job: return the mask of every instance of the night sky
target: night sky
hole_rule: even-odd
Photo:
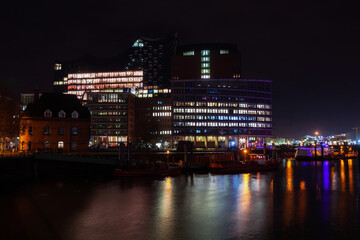
[[[55,59],[70,60],[77,58],[86,53],[90,53],[99,56],[111,56],[116,55],[129,46],[140,35],[151,37],[161,36],[173,32],[178,32],[180,44],[208,42],[229,42],[237,44],[243,60],[242,78],[273,79],[273,136],[296,137],[312,133],[317,130],[324,135],[353,132],[352,128],[360,123],[360,96],[358,92],[360,85],[360,45],[360,21],[357,6],[346,5],[344,1],[328,1],[324,4],[302,1],[278,1],[272,4],[267,1],[188,1],[139,1],[101,1],[95,2],[37,1],[15,2],[11,5],[3,6],[0,16],[1,40],[0,84],[6,87],[15,95],[32,91],[36,87],[43,91],[52,91],[53,65]]]

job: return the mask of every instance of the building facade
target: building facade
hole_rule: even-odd
[[[162,88],[170,88],[171,70],[171,57],[175,55],[175,51],[177,46],[177,34],[171,34],[167,36],[160,38],[153,38],[141,37],[135,41],[132,46],[132,50],[129,54],[129,62],[127,67],[129,70],[138,68],[144,71],[144,86],[156,86],[161,89]]]
[[[20,135],[19,146],[20,150],[29,151],[57,151],[61,152],[88,151],[88,147],[90,134],[90,114],[87,108],[82,106],[78,99],[74,96],[68,95],[44,93],[39,100],[29,104],[20,118]]]
[[[69,74],[86,73],[93,73],[139,71],[143,71],[143,78],[144,86],[157,86],[160,88],[170,88],[171,68],[171,56],[175,55],[175,51],[177,44],[177,34],[171,34],[167,36],[159,38],[152,38],[140,37],[130,46],[124,51],[117,56],[102,58],[87,54],[77,59],[69,61],[56,60],[54,66],[54,79],[53,86],[55,92],[62,93],[68,91],[66,82],[69,80]]]
[[[91,113],[91,145],[98,149],[107,149],[116,148],[120,142],[128,143],[134,141],[135,122],[135,96],[131,93],[89,93],[87,101],[87,106]]]
[[[76,95],[80,99],[87,101],[87,94],[92,93],[127,92],[123,89],[130,89],[141,88],[143,85],[143,71],[119,71],[117,72],[105,72],[83,73],[68,74],[68,78],[64,83],[66,86],[66,93]]]
[[[265,138],[272,136],[272,99],[271,80],[229,79],[196,79],[176,80],[172,79],[172,101],[173,129],[174,143],[185,140],[194,142],[196,148],[221,148],[238,147],[242,148],[251,146],[262,145]]]
[[[237,50],[236,45],[224,43],[210,43],[208,44],[195,44],[180,46],[177,50],[177,55],[172,57],[172,79],[176,80],[179,79],[197,79],[204,78],[202,79],[234,78],[240,78],[241,64],[241,57]]]
[[[144,89],[142,90],[138,90],[136,101],[136,116],[135,121],[136,137],[136,141],[138,148],[155,148],[162,149],[170,147],[172,139],[172,118],[171,89]],[[154,95],[151,93],[156,92]],[[142,92],[146,90],[146,93]]]

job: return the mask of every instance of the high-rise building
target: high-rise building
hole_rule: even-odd
[[[144,73],[144,86],[157,86],[160,88],[170,88],[171,70],[171,58],[175,53],[177,45],[177,34],[171,34],[166,37],[162,38],[150,38],[142,37],[136,40],[132,46],[132,50],[129,55],[130,60],[127,67],[130,70],[139,66],[140,66]]]
[[[172,59],[172,101],[173,137],[174,143],[181,141],[192,141],[196,148],[215,149],[233,147],[239,147],[258,146],[263,144],[264,138],[272,135],[272,99],[271,80],[240,79],[241,59],[235,44],[217,43],[209,44],[195,44],[180,46],[177,50],[177,54]]]

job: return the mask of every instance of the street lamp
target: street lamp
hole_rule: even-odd
[[[245,149],[243,150],[244,154],[245,162],[246,160],[247,149]]]
[[[315,159],[317,156],[317,138],[319,134],[319,132],[317,131],[315,131],[315,135],[316,135],[314,143],[314,147],[315,153],[314,151],[315,155]]]

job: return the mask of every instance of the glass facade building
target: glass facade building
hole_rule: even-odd
[[[214,148],[245,147],[262,144],[264,138],[272,135],[272,92],[270,80],[230,79],[198,79],[172,80],[172,99],[173,129],[174,143],[185,140],[194,142],[196,148]]]

